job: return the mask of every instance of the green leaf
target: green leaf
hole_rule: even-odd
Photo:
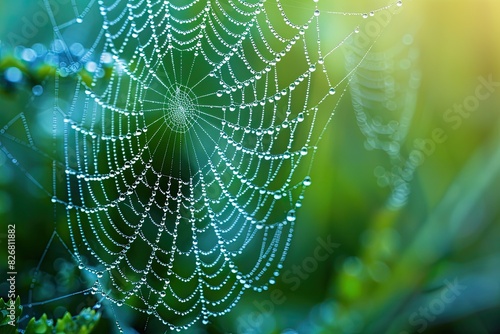
[[[64,316],[60,319],[58,319],[55,330],[55,333],[60,334],[89,334],[96,325],[100,318],[100,313],[90,309],[91,308],[87,308],[82,310],[78,316],[72,317],[70,313],[66,312]]]
[[[26,328],[25,334],[52,334],[53,332],[53,321],[50,319],[48,319],[46,314],[43,314],[41,318],[39,320],[35,320],[35,318],[32,318],[29,322]]]
[[[22,312],[22,307],[20,304],[20,300],[19,295],[15,301],[8,300],[6,303],[3,299],[4,298],[0,298],[0,331],[4,334],[13,334],[17,333],[18,323],[20,317]]]
[[[55,327],[53,325],[53,320],[47,318],[45,314],[38,320],[34,318],[31,319],[26,329],[25,334],[89,334],[97,324],[100,318],[100,314],[90,308],[86,308],[81,311],[79,315],[72,317],[70,313],[66,312],[63,317],[57,320]]]
[[[100,319],[100,313],[88,308],[81,311],[78,315],[74,317],[67,311],[62,318],[58,319],[54,328],[54,320],[48,318],[46,314],[43,314],[40,319],[31,318],[25,330],[24,334],[90,334]],[[11,303],[10,299],[6,302],[0,297],[0,333],[5,334],[15,334],[19,333],[18,328],[18,322],[21,316],[23,307],[20,304],[20,299],[18,296],[16,300],[10,308]],[[10,316],[11,309],[14,310],[14,317]]]

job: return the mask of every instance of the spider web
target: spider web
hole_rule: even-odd
[[[48,191],[56,208],[66,214],[65,224],[58,224],[55,233],[67,246],[79,269],[95,280],[87,291],[118,307],[127,306],[158,320],[171,330],[184,330],[199,321],[207,325],[209,318],[225,314],[233,308],[246,290],[264,291],[274,284],[290,246],[297,210],[301,207],[305,189],[311,185],[310,171],[318,144],[353,74],[363,62],[370,50],[359,51],[347,74],[335,77],[329,69],[336,50],[358,30],[354,29],[338,40],[323,38],[321,26],[338,15],[367,18],[368,14],[331,11],[314,0],[309,2],[285,1],[137,1],[102,1],[72,2],[71,10],[54,12],[49,1],[44,2],[55,32],[51,53],[57,55],[54,110],[52,119],[54,146],[52,191]],[[371,11],[370,16],[402,3],[398,1]]]
[[[416,100],[421,78],[421,74],[416,64],[419,57],[418,50],[411,46],[413,39],[411,33],[403,36],[403,43],[381,51],[373,51],[368,54],[361,48],[350,41],[344,47],[347,69],[357,68],[350,79],[350,90],[357,122],[361,131],[366,138],[365,147],[369,150],[380,150],[386,153],[389,158],[390,167],[376,166],[375,175],[380,186],[390,186],[391,194],[388,199],[388,206],[392,208],[398,208],[405,205],[411,190],[409,184],[419,164],[415,159],[404,156],[403,149],[416,107]]]

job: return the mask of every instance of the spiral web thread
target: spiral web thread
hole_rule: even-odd
[[[421,78],[421,74],[418,65],[419,52],[417,47],[412,46],[412,35],[408,34],[403,37],[403,43],[381,51],[372,51],[367,56],[363,50],[352,43],[346,43],[344,50],[347,70],[356,68],[356,72],[350,77],[350,91],[357,122],[361,131],[366,138],[365,146],[367,150],[380,150],[386,153],[388,157],[389,166],[377,166],[374,173],[378,180],[378,184],[383,187],[389,186],[392,190],[387,202],[390,208],[399,208],[406,204],[410,191],[409,183],[412,179],[417,168],[422,163],[410,157],[406,157],[403,150],[416,107],[417,96]],[[358,63],[363,57],[363,63]]]
[[[44,1],[54,28],[52,52],[58,56],[53,123],[55,144],[62,147],[60,157],[53,162],[52,203],[66,214],[66,225],[57,227],[56,234],[69,236],[68,248],[81,270],[94,277],[96,282],[89,291],[118,307],[127,306],[160,321],[169,329],[182,330],[201,320],[205,325],[209,318],[228,313],[247,289],[262,291],[275,283],[290,245],[297,209],[301,207],[304,191],[312,183],[309,175],[317,145],[347,87],[348,82],[369,51],[362,55],[346,75],[335,78],[328,69],[333,54],[356,30],[339,41],[325,41],[319,29],[338,15],[367,16],[362,13],[333,12],[322,8],[317,1],[191,1],[104,1],[72,2],[71,10],[54,13],[49,0]],[[373,17],[379,11],[401,4],[396,2],[372,11]],[[57,180],[60,173],[64,174],[64,183]]]

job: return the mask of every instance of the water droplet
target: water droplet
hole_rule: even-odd
[[[294,222],[296,220],[296,216],[295,209],[294,211],[293,209],[289,211],[287,215],[287,221],[292,222]]]
[[[23,74],[19,68],[15,67],[10,67],[4,72],[4,76],[6,80],[12,82],[12,83],[16,83],[21,81],[23,77]]]
[[[312,182],[310,177],[308,175],[303,181],[303,185],[306,186],[310,186]]]
[[[32,87],[32,92],[35,96],[39,96],[43,94],[43,87],[40,85],[36,85]]]

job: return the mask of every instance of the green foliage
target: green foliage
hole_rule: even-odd
[[[81,334],[90,333],[95,326],[98,322],[100,318],[100,313],[96,312],[96,311],[89,308],[86,308],[81,311],[79,315],[73,318],[70,313],[66,312],[62,318],[57,320],[55,331],[56,329],[56,333]]]
[[[48,318],[46,314],[43,314],[37,321],[34,317],[30,319],[24,333],[27,334],[90,334],[97,324],[101,314],[89,308],[84,308],[77,316],[73,316],[68,312],[65,313],[63,317],[56,320],[56,324],[54,327],[54,320]],[[18,329],[18,322],[22,312],[22,307],[20,304],[20,298],[18,297],[15,302],[14,306],[15,314],[15,321],[9,315],[9,303],[0,298],[0,312],[1,316],[0,321],[0,328],[2,333],[7,334],[21,333]]]
[[[17,324],[22,312],[22,307],[20,304],[20,299],[19,297],[14,301],[9,300],[6,302],[0,297],[0,328],[2,333],[7,334],[12,334],[17,332]],[[11,316],[12,310],[14,314]]]
[[[48,319],[46,314],[43,314],[41,318],[39,320],[35,320],[35,318],[32,318],[29,322],[26,328],[26,333],[30,333],[45,334],[54,333],[53,322],[51,319]]]

